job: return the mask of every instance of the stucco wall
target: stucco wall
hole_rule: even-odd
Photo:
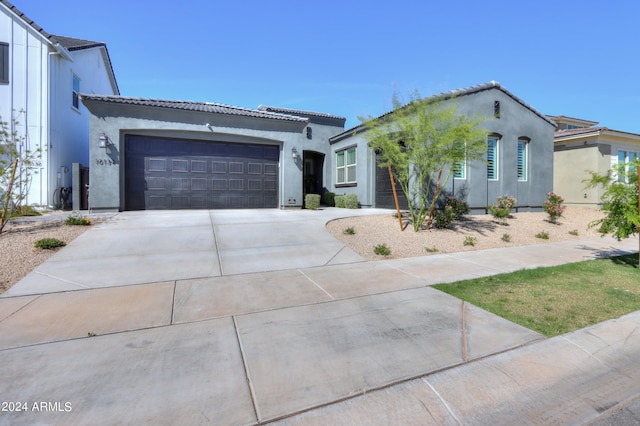
[[[302,169],[300,163],[292,158],[292,149],[294,145],[300,153],[303,149],[320,149],[323,144],[320,139],[308,141],[303,133],[306,123],[254,118],[149,107],[84,101],[91,112],[90,133],[90,208],[106,210],[122,210],[124,206],[124,136],[130,134],[243,143],[261,143],[277,145],[281,147],[279,180],[280,186],[279,192],[280,206],[288,206],[288,199],[295,199],[298,206],[302,203]],[[105,134],[112,144],[111,148],[105,149],[98,146],[100,136]],[[205,124],[211,124],[211,131]]]
[[[603,191],[599,187],[593,188],[586,188],[586,184],[584,181],[590,178],[588,171],[595,171],[599,173],[606,173],[609,156],[603,153],[599,146],[592,144],[588,146],[557,146],[554,155],[554,191],[563,197],[567,205],[572,205],[588,207],[597,207]]]

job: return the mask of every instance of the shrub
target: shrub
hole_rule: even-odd
[[[391,250],[387,245],[383,243],[374,247],[374,253],[377,255],[387,256],[391,254]]]
[[[534,236],[537,238],[547,240],[549,239],[549,233],[545,231],[543,231],[538,233]]]
[[[89,218],[84,216],[79,215],[78,213],[74,213],[67,218],[65,222],[68,225],[78,225],[87,226],[91,224],[91,222]]]
[[[464,241],[463,244],[465,246],[475,246],[477,243],[477,237],[467,236]]]
[[[349,195],[345,195],[345,207],[349,209],[356,209],[359,207],[357,195],[355,194],[347,194]]]
[[[463,216],[469,214],[470,210],[468,203],[462,200],[461,200],[454,196],[447,196],[445,199],[445,208],[448,206],[452,208],[455,215],[455,220],[459,219]]]
[[[517,201],[514,197],[506,195],[500,197],[498,197],[496,205],[490,204],[487,208],[490,214],[502,224],[506,225],[512,209]]]
[[[324,204],[330,207],[334,207],[335,205],[335,193],[331,192],[325,192],[323,195],[323,200]]]
[[[67,244],[66,243],[60,240],[53,238],[45,238],[43,239],[37,240],[35,243],[35,247],[39,248],[40,249],[45,249],[49,250],[64,246]]]
[[[447,205],[442,211],[436,212],[434,219],[433,226],[438,229],[448,228],[455,219],[456,221],[456,213],[451,206]]]
[[[511,237],[510,234],[506,233],[505,232],[501,238],[501,240],[505,242],[509,242],[511,241]]]
[[[347,227],[343,232],[344,234],[349,235],[354,235],[356,233],[354,228],[352,227]]]
[[[41,213],[31,206],[16,206],[16,208],[12,211],[11,216],[12,217],[24,217],[41,216]],[[6,194],[2,194],[3,196]]]
[[[340,208],[344,208],[345,206],[345,195],[336,195],[334,199],[335,199],[335,207]]]
[[[316,210],[319,208],[320,204],[320,200],[321,196],[318,194],[306,194],[305,199],[305,207],[308,209],[312,210]]]
[[[425,247],[425,251],[429,253],[435,253],[439,251],[435,246],[431,247]]]
[[[573,230],[568,232],[570,235],[577,236],[579,235],[579,233],[577,229],[575,229]]]
[[[547,200],[544,202],[543,207],[544,211],[549,215],[549,222],[553,223],[557,223],[558,218],[562,217],[562,215],[567,208],[561,204],[565,201],[562,197],[552,192],[547,193]]]

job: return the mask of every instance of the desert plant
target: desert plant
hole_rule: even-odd
[[[452,206],[446,205],[443,210],[435,213],[433,226],[438,229],[442,229],[447,228],[453,223],[456,218],[456,213]]]
[[[477,243],[477,237],[467,236],[464,241],[463,244],[465,246],[475,246]]]
[[[550,191],[547,195],[547,200],[544,202],[543,207],[544,211],[548,214],[549,218],[549,222],[553,223],[557,223],[558,218],[562,217],[562,215],[567,208],[561,204],[565,201],[561,196]]]
[[[64,221],[68,225],[78,225],[87,226],[91,224],[91,222],[89,218],[85,216],[83,216],[76,212],[67,217],[68,218]]]
[[[541,231],[534,236],[537,238],[547,240],[549,239],[549,233],[545,231]]]
[[[579,235],[579,233],[577,229],[573,229],[575,230],[572,230],[568,232],[570,235],[577,236]]]
[[[358,201],[357,194],[347,194],[345,197],[345,207],[349,209],[357,209],[359,206]]]
[[[316,210],[319,208],[320,204],[320,200],[321,196],[318,194],[306,194],[305,197],[305,207],[308,209],[312,210]]]
[[[391,250],[387,245],[383,243],[378,245],[374,247],[374,253],[377,255],[387,256],[391,254]]]
[[[511,240],[511,235],[507,233],[504,233],[501,238],[502,241],[506,242],[510,242]]]
[[[333,207],[335,206],[335,193],[331,192],[325,192],[323,195],[323,201],[326,206]]]
[[[469,214],[470,210],[468,203],[462,200],[461,200],[454,196],[447,196],[444,201],[445,208],[449,205],[455,214],[455,220],[459,219],[463,216]]]
[[[67,244],[66,243],[58,239],[52,238],[46,238],[38,240],[34,243],[36,248],[49,250],[64,246]]]
[[[429,253],[435,253],[439,251],[435,246],[431,247],[425,247],[425,251]]]
[[[352,227],[347,227],[343,232],[344,234],[349,235],[355,235],[355,229]]]
[[[506,225],[512,209],[517,201],[514,197],[508,195],[504,195],[497,198],[497,204],[489,204],[487,208],[490,214],[503,225]]]
[[[344,208],[345,206],[345,195],[336,195],[334,199],[335,199],[335,207],[340,208]]]

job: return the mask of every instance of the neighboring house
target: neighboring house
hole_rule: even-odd
[[[556,124],[494,81],[484,84],[440,94],[431,98],[456,103],[458,113],[473,117],[487,117],[480,125],[488,131],[486,160],[466,162],[458,167],[445,187],[445,192],[467,201],[473,213],[485,213],[488,204],[495,203],[498,196],[509,195],[517,199],[516,209],[520,211],[539,211],[553,186],[553,135]],[[330,138],[332,156],[335,160],[334,165],[335,190],[338,194],[355,193],[363,206],[371,206],[393,208],[394,202],[390,190],[390,181],[387,169],[377,167],[375,154],[368,148],[364,126],[359,126]],[[401,200],[402,205],[406,207],[406,200]]]
[[[604,175],[610,170],[616,170],[619,163],[630,163],[640,155],[640,134],[619,131],[597,126],[597,122],[562,116],[550,116],[558,125],[559,130],[554,133],[554,191],[563,197],[567,205],[585,206],[595,208],[599,207],[604,190],[600,186],[595,188],[587,188],[585,181],[591,177],[589,170]],[[613,178],[623,181],[627,178],[624,173],[620,174],[616,173]]]
[[[41,149],[40,161],[33,168],[33,179],[26,203],[30,205],[61,207],[61,189],[72,187],[72,163],[89,164],[89,113],[79,101],[80,92],[110,95],[119,94],[118,88],[107,49],[104,43],[52,35],[47,33],[8,1],[0,0],[0,117],[10,125],[14,117],[19,123],[16,129],[18,135],[26,138],[25,146],[19,148],[34,151]]]
[[[91,113],[90,138],[90,208],[107,210],[257,208],[302,207],[304,193],[356,193],[363,207],[391,207],[387,189],[389,181],[386,171],[375,166],[375,154],[368,149],[361,126],[344,132],[345,118],[328,114],[265,106],[249,109],[211,103],[90,95],[82,94],[81,100]],[[553,184],[553,135],[555,123],[494,82],[440,95],[457,104],[463,114],[490,116],[482,125],[487,129],[490,167],[484,160],[462,165],[447,186],[447,190],[467,200],[475,212],[481,212],[500,195],[512,195],[518,199],[517,207],[522,210],[540,209]]]

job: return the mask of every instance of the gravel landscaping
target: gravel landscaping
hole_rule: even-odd
[[[327,228],[336,238],[368,260],[388,259],[421,256],[436,254],[555,242],[596,237],[600,235],[593,229],[588,229],[588,223],[602,217],[602,212],[586,208],[567,207],[566,211],[556,225],[548,222],[548,216],[545,212],[511,214],[507,225],[501,225],[489,215],[469,215],[454,223],[451,229],[434,229],[415,232],[410,224],[401,232],[399,222],[393,214],[356,217],[334,220],[327,224]],[[374,255],[374,247],[384,244],[392,251],[389,256]],[[542,239],[535,236],[543,232],[548,234],[549,239]],[[353,228],[354,235],[345,234],[346,228]],[[464,245],[465,241],[475,239],[475,245]]]

